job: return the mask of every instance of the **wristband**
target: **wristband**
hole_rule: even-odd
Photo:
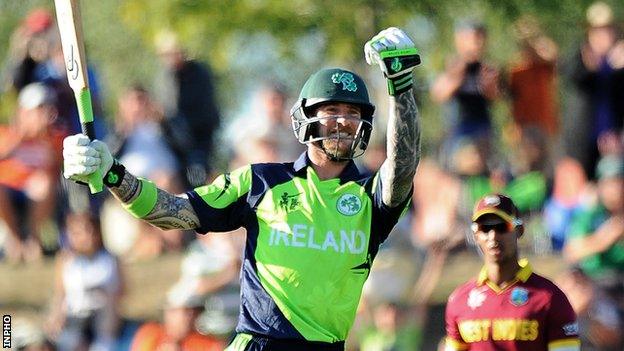
[[[107,187],[118,187],[121,185],[123,178],[125,174],[125,167],[114,158],[113,164],[109,170],[104,177],[103,182]]]
[[[140,219],[148,215],[152,210],[155,206],[157,201],[157,189],[155,185],[150,181],[146,179],[138,178],[141,183],[141,188],[138,196],[131,202],[122,204],[125,209],[131,214],[135,217]]]
[[[397,96],[404,92],[410,90],[413,84],[413,80],[411,71],[403,75],[392,78],[387,78],[388,91],[389,95],[393,96]]]

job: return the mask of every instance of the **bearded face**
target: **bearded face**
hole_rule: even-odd
[[[360,108],[355,105],[344,103],[330,103],[319,107],[316,111],[316,117],[319,118],[319,136],[321,139],[318,143],[328,156],[338,159],[352,158],[353,146],[356,141],[356,137],[362,121]]]

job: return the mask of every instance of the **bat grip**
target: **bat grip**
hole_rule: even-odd
[[[87,89],[82,89],[75,94],[79,116],[80,122],[81,122],[82,132],[92,140],[95,139],[95,134],[93,126],[93,114],[90,91]]]
[[[81,121],[81,130],[83,134],[87,136],[90,140],[92,140],[96,139],[95,134],[94,126],[93,122],[82,123]]]
[[[75,92],[76,101],[81,125],[82,133],[87,136],[90,140],[94,140],[96,138],[93,120],[93,113],[91,99],[91,95],[89,89],[82,89],[82,90]],[[103,176],[99,170],[89,176],[89,182],[88,182],[91,193],[94,194],[102,191],[103,187]]]

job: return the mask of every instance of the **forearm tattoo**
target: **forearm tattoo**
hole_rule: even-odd
[[[199,220],[188,199],[185,194],[177,195],[171,194],[158,188],[156,205],[152,210],[143,220],[161,229],[194,229],[200,226]],[[141,182],[126,170],[123,180],[119,187],[114,187],[110,188],[111,193],[118,199],[125,203],[131,202],[137,198],[141,190]]]
[[[198,217],[193,209],[189,200],[185,194],[177,195],[173,195],[158,188],[157,195],[157,201],[154,209],[143,219],[151,224],[162,229],[194,229],[200,226]]]
[[[420,140],[419,113],[411,90],[391,99],[390,115],[387,133],[387,158],[380,170],[380,174],[382,185],[382,198],[385,205],[395,207],[405,200],[409,193],[420,157]]]
[[[125,203],[128,203],[135,199],[139,195],[141,185],[139,180],[134,176],[126,170],[123,177],[122,182],[118,187],[113,187],[109,188],[112,194],[121,201]]]

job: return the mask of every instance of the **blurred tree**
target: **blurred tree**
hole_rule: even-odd
[[[271,78],[282,80],[295,95],[306,76],[323,65],[343,65],[365,73],[362,51],[362,44],[381,29],[391,25],[405,28],[414,38],[423,53],[423,69],[417,71],[424,97],[429,82],[441,69],[447,56],[452,52],[452,36],[454,21],[464,18],[480,19],[488,25],[490,36],[490,55],[498,62],[505,63],[515,50],[509,26],[521,14],[534,14],[560,46],[564,55],[577,45],[583,34],[584,12],[591,0],[540,1],[536,0],[477,0],[468,2],[464,0],[350,0],[342,1],[320,0],[113,0],[104,1],[82,0],[82,8],[89,61],[98,69],[104,88],[105,107],[111,115],[117,93],[131,81],[149,83],[157,63],[152,41],[161,29],[170,29],[178,33],[182,42],[193,56],[210,62],[218,78],[219,96],[226,118],[232,115],[253,87],[262,79]],[[53,3],[47,0],[0,1],[0,60],[4,61],[9,35],[26,13],[37,5],[52,9]],[[426,102],[422,104],[425,121],[429,127],[424,134],[425,141],[439,133],[442,126],[437,121],[440,110]],[[624,7],[621,2],[609,0],[617,18],[623,18]],[[384,84],[372,74],[369,79],[383,94]],[[7,113],[0,108],[0,119]],[[505,114],[506,109],[501,107],[500,114]]]
[[[221,96],[226,108],[231,108],[244,97],[242,93],[261,78],[274,77],[285,82],[294,95],[307,75],[322,65],[343,65],[363,72],[362,44],[381,29],[391,25],[403,27],[412,35],[425,54],[424,71],[416,73],[426,82],[443,66],[446,57],[452,50],[452,36],[454,21],[465,17],[483,20],[490,30],[491,54],[496,61],[505,62],[514,51],[514,44],[510,37],[510,23],[524,13],[532,13],[542,21],[556,40],[574,43],[581,36],[584,11],[590,0],[563,0],[555,2],[546,2],[535,0],[510,0],[503,2],[492,0],[481,0],[469,2],[462,0],[360,0],[342,1],[320,0],[215,0],[211,1],[191,0],[126,0],[121,10],[124,22],[139,32],[146,42],[152,42],[155,35],[164,28],[171,29],[180,35],[181,40],[194,56],[209,61],[221,79]],[[437,115],[434,107],[431,112],[424,114]]]

